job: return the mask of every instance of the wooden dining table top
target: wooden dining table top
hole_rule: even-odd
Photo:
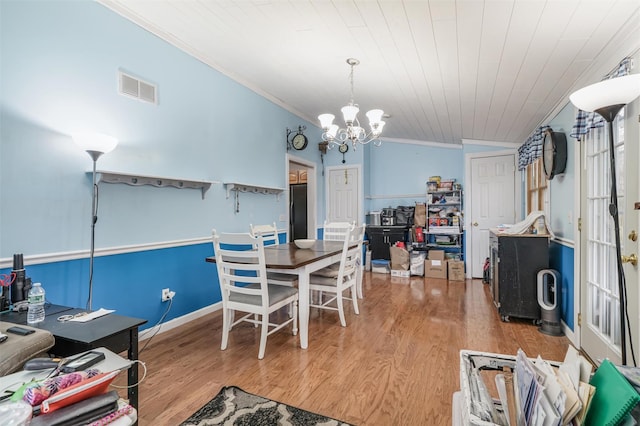
[[[333,256],[341,251],[343,247],[343,242],[337,241],[316,240],[311,248],[305,249],[298,248],[293,242],[282,244],[266,246],[264,251],[265,257],[266,267],[273,269],[296,269],[324,258]],[[207,262],[215,263],[215,256],[206,257]],[[354,243],[354,247],[358,244]]]

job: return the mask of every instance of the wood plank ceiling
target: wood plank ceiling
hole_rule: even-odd
[[[358,58],[361,63],[354,71],[354,101],[360,105],[360,117],[365,122],[364,111],[379,107],[389,114],[383,137],[401,141],[460,144],[463,139],[521,144],[533,130],[568,102],[568,95],[576,89],[599,80],[621,57],[609,57],[611,51],[619,52],[620,46],[631,54],[640,47],[640,0],[630,0],[264,0],[98,0],[104,5],[304,119],[316,124],[319,113],[332,112],[341,125],[340,108],[350,100],[348,57]]]

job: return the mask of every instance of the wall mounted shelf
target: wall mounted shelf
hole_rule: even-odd
[[[203,181],[168,177],[150,176],[128,173],[117,172],[113,171],[97,170],[96,182],[115,183],[127,184],[135,186],[148,185],[158,187],[174,187],[180,189],[188,188],[191,189],[201,189],[202,199],[205,199],[205,194],[212,184],[221,183],[217,181]],[[91,170],[86,173],[91,176]]]
[[[258,185],[233,182],[225,182],[224,184],[226,188],[227,194],[227,198],[229,198],[231,191],[244,192],[248,192],[264,194],[269,195],[276,195],[277,199],[279,199],[280,195],[284,190],[283,188],[262,186]]]

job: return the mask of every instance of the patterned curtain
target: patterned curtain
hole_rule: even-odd
[[[581,136],[589,132],[593,128],[603,127],[605,123],[604,119],[598,114],[594,112],[586,112],[579,109],[570,136],[580,140]],[[621,61],[619,65],[612,71],[605,76],[602,80],[625,76],[629,74],[632,66],[632,59],[628,57]]]
[[[542,142],[545,131],[551,127],[545,125],[536,129],[518,149],[518,169],[522,170],[542,155]],[[587,133],[590,129],[604,126],[604,120],[598,113],[588,112],[578,110],[575,123],[574,124],[570,136],[579,140],[581,136]],[[617,67],[605,76],[602,80],[624,76],[629,74],[632,67],[632,57],[627,57],[621,61]]]
[[[536,129],[518,149],[518,169],[523,170],[524,168],[542,155],[542,142],[544,137],[544,133],[547,129],[551,129],[549,126],[545,125]]]

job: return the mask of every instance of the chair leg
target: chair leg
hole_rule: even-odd
[[[363,297],[363,267],[364,266],[360,265],[357,270],[356,275],[357,288],[358,298],[362,299]]]
[[[266,312],[262,314],[262,326],[261,331],[260,346],[259,350],[258,359],[263,359],[265,354],[267,337],[268,334],[269,316]]]
[[[356,286],[352,286],[351,289],[351,296],[354,310],[355,314],[359,314],[358,304],[357,297],[357,291]]]
[[[223,325],[221,345],[221,350],[225,350],[227,348],[228,342],[228,337],[230,329],[230,323],[229,318],[231,315],[231,311],[228,309],[224,309],[223,307]]]
[[[298,329],[298,301],[296,300],[291,304],[291,308],[293,317],[293,328],[292,332],[294,336],[297,335]]]
[[[339,290],[337,294],[337,298],[336,298],[339,314],[341,325],[346,328],[346,322],[344,313],[343,298],[342,290]]]

